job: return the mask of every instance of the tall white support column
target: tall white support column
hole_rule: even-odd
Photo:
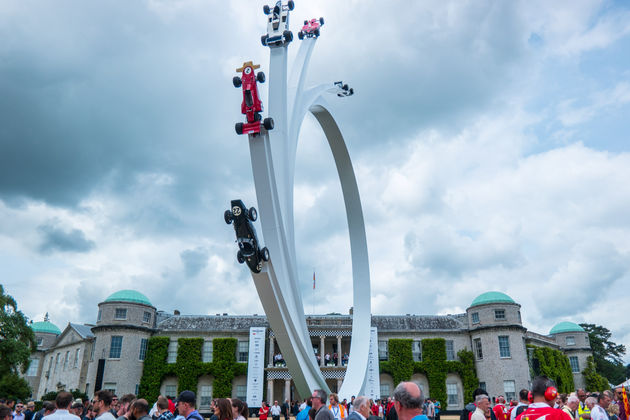
[[[325,336],[320,336],[320,366],[322,366],[322,368],[325,364],[325,357],[324,359],[325,353]]]
[[[269,357],[268,366],[270,367],[274,365],[275,345],[275,340],[274,336],[270,336],[269,339]]]
[[[291,399],[291,394],[290,396],[291,388],[291,379],[285,379],[285,385],[284,396],[284,400],[288,400],[290,403]]]
[[[337,336],[337,366],[341,366],[342,362],[341,340],[342,338],[341,336]]]
[[[340,389],[341,389],[343,381],[343,379],[339,379],[341,378],[337,379],[337,391],[338,393]]]
[[[273,390],[274,386],[274,380],[272,379],[268,379],[267,384],[267,397],[266,399],[267,401],[270,405],[273,404],[274,400]]]

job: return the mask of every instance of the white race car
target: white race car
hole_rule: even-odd
[[[263,8],[264,13],[269,16],[267,34],[261,36],[261,41],[264,46],[280,46],[291,42],[293,38],[293,34],[289,29],[289,11],[293,10],[294,6],[294,2],[290,0],[284,6],[281,1],[277,1],[273,9],[266,5]]]

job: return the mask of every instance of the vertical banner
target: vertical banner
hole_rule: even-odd
[[[246,401],[249,407],[260,407],[263,399],[264,367],[265,335],[266,327],[250,327],[248,363],[247,382],[247,394]]]
[[[378,346],[378,342],[377,327],[371,327],[368,360],[365,385],[365,395],[369,398],[375,400],[380,399],[380,384],[379,369]]]

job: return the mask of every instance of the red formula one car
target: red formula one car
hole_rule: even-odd
[[[320,33],[320,29],[324,22],[324,18],[320,17],[319,19],[304,20],[304,25],[301,30],[298,34],[298,37],[301,41],[305,37],[319,37]]]
[[[254,70],[260,68],[260,65],[254,65],[251,61],[244,62],[242,67],[235,71],[242,72],[242,77],[236,76],[233,79],[234,86],[238,88],[242,86],[243,100],[241,107],[241,112],[246,115],[247,123],[238,122],[235,126],[236,134],[257,134],[261,132],[261,126],[268,130],[273,129],[274,123],[272,118],[266,118],[261,122],[262,118],[260,114],[263,109],[262,103],[260,99],[257,87],[257,82],[265,82],[265,76],[263,72],[259,72],[255,74]]]

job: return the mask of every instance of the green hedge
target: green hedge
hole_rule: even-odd
[[[534,371],[535,376],[543,375],[553,380],[556,384],[557,389],[561,393],[569,393],[574,391],[574,386],[573,375],[568,357],[561,351],[546,347],[540,347],[528,345],[528,349],[533,349],[533,359],[538,361],[538,371]]]
[[[609,388],[608,380],[604,377],[596,372],[596,367],[593,356],[589,356],[587,359],[587,365],[582,374],[584,375],[586,386],[587,391],[596,391],[600,392],[605,390]]]
[[[413,339],[390,339],[388,344],[389,360],[380,363],[380,371],[391,375],[395,385],[401,382],[410,380],[414,373],[420,373],[426,375],[430,390],[430,398],[439,400],[442,404],[442,409],[447,409],[446,376],[450,373],[458,374],[463,382],[465,403],[472,401],[472,392],[477,388],[478,384],[474,363],[474,356],[472,352],[467,350],[462,350],[457,354],[459,361],[447,361],[445,339],[439,338],[422,340],[422,362],[413,362],[412,345]]]
[[[218,338],[213,340],[213,362],[205,363],[201,362],[203,338],[178,338],[178,350],[176,363],[172,364],[166,363],[170,338],[166,337],[151,337],[149,340],[139,390],[139,397],[144,398],[151,402],[156,401],[160,391],[160,386],[166,376],[178,376],[178,392],[185,390],[192,390],[196,392],[199,376],[210,375],[214,376],[213,389],[213,397],[218,398],[232,397],[232,382],[234,377],[247,374],[247,363],[236,363],[237,338]]]

